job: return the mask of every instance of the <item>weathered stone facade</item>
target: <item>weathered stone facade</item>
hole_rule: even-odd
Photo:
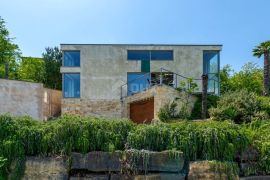
[[[62,99],[62,114],[67,114],[86,115],[96,116],[113,117],[121,117],[121,104],[120,100],[92,100],[82,99],[68,98],[64,98],[66,99]]]
[[[163,85],[154,86],[147,90],[127,97],[122,100],[88,100],[84,99],[68,98],[62,99],[62,113],[65,114],[89,115],[96,116],[111,117],[115,117],[130,118],[130,104],[136,102],[154,98],[154,119],[158,119],[158,112],[166,103],[170,103],[174,101],[178,104],[178,108],[182,107],[188,97],[188,109],[191,113],[191,111],[197,98],[193,95],[188,95],[184,92],[180,92],[169,86]]]

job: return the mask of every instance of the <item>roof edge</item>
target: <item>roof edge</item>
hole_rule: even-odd
[[[62,43],[59,45],[108,45],[123,46],[224,46],[221,44],[82,44],[66,43]]]

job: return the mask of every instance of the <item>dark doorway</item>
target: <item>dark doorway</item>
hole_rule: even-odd
[[[133,122],[138,123],[150,123],[154,117],[154,98],[152,98],[147,100],[131,103],[130,106],[130,118]]]

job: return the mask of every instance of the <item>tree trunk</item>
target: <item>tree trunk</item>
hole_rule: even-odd
[[[263,94],[264,96],[268,96],[269,94],[269,60],[268,56],[269,58],[269,54],[270,53],[266,52],[264,54],[264,83],[263,81],[264,85],[264,90]]]
[[[201,117],[202,119],[206,119],[207,117],[207,99],[208,83],[208,75],[206,74],[204,75],[202,75],[202,105],[201,109],[202,107]]]
[[[5,62],[5,78],[8,79],[9,77],[9,66],[8,62]]]

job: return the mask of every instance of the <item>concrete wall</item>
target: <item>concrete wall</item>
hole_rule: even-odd
[[[174,54],[174,61],[151,61],[151,71],[158,71],[162,67],[185,76],[195,78],[201,78],[203,71],[203,50],[221,50],[221,46],[210,46],[201,45],[203,46],[193,45],[195,46],[187,45],[61,45],[61,50],[79,50],[81,59],[81,67],[61,67],[61,73],[71,73],[77,72],[81,74],[81,99],[102,100],[111,100],[120,99],[120,86],[127,82],[127,72],[141,72],[141,61],[127,61],[127,50],[173,50]],[[202,82],[198,82],[199,86]]]
[[[13,80],[8,80],[0,79],[0,114],[5,113],[9,113],[16,116],[28,115],[34,118],[46,120],[48,118],[55,115],[60,114],[61,108],[61,92],[59,91],[43,88],[43,84],[37,83],[26,82]]]

